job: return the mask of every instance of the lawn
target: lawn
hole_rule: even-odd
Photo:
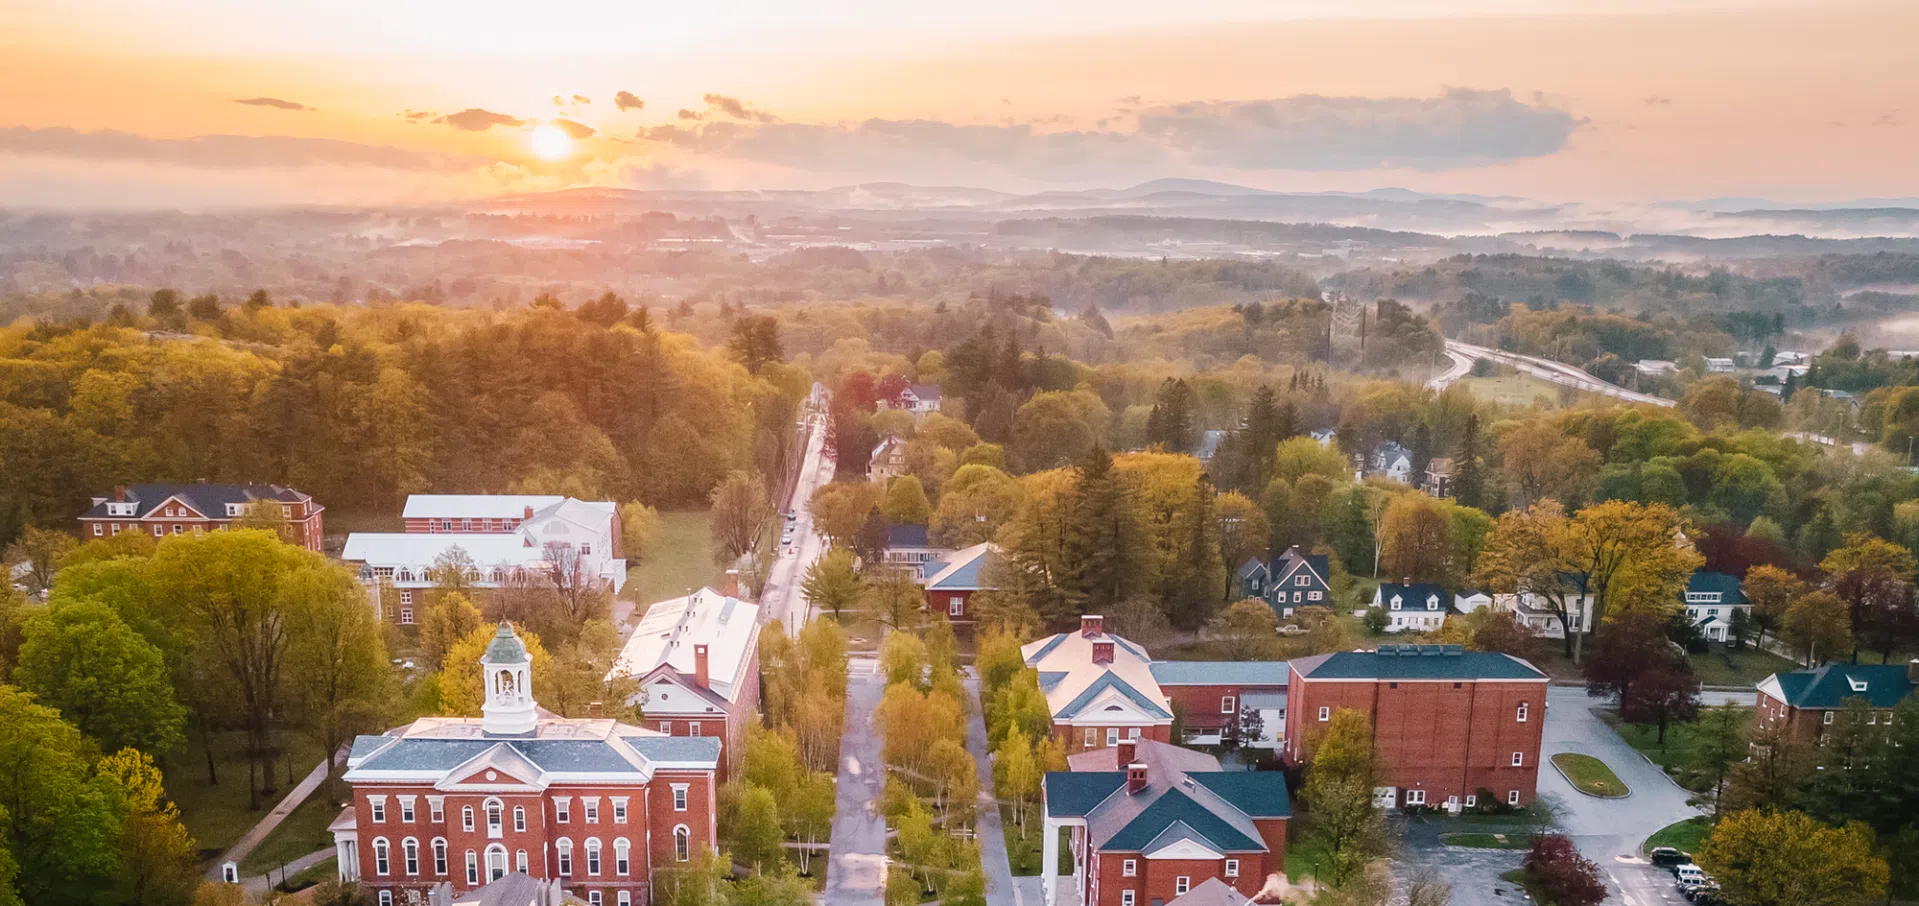
[[[1668,846],[1689,854],[1697,852],[1711,828],[1710,820],[1703,817],[1696,817],[1669,825],[1654,834],[1643,843],[1642,850],[1648,852],[1657,847]]]
[[[1028,826],[1024,835],[1014,822],[1011,805],[1000,806],[1002,828],[1013,876],[1039,876],[1043,854],[1043,824],[1035,808],[1028,816]],[[1072,874],[1072,859],[1068,843],[1068,829],[1060,828],[1061,841],[1058,850],[1058,874],[1064,876]]]
[[[262,796],[258,810],[248,810],[247,764],[241,753],[245,738],[239,731],[213,734],[213,746],[220,783],[208,784],[204,755],[196,736],[165,761],[164,777],[168,793],[180,810],[182,821],[204,854],[211,856],[230,848],[246,831],[256,824],[293,784],[287,781],[287,758],[275,762],[277,792],[273,797]],[[294,783],[322,759],[320,748],[301,734],[285,739],[292,751],[291,765]]]
[[[1527,849],[1530,845],[1529,835],[1519,834],[1500,834],[1477,832],[1444,833],[1439,838],[1443,845],[1482,849]]]
[[[688,511],[660,512],[657,530],[640,565],[629,568],[628,577],[622,596],[644,605],[686,594],[689,590],[716,583],[722,572],[714,560],[715,546],[709,529],[710,515],[708,511]]]
[[[1604,798],[1619,798],[1629,795],[1630,790],[1602,760],[1588,755],[1573,753],[1560,753],[1552,756],[1553,763],[1579,791],[1588,795]]]
[[[1284,869],[1289,882],[1296,883],[1313,876],[1316,869],[1325,867],[1329,860],[1319,842],[1309,835],[1300,835],[1289,840],[1286,848]]]
[[[1691,656],[1690,660],[1695,675],[1704,686],[1752,687],[1774,673],[1789,672],[1798,668],[1797,663],[1772,653],[1748,648],[1737,652],[1710,652]]]
[[[1692,723],[1669,724],[1663,746],[1658,740],[1658,729],[1656,725],[1623,723],[1613,711],[1600,711],[1600,716],[1631,746],[1659,766],[1680,785],[1689,791],[1702,792],[1710,786],[1710,781],[1694,774],[1688,766],[1694,762],[1693,751],[1697,741],[1697,726]]]
[[[334,840],[326,828],[338,815],[342,806],[320,791],[316,791],[290,815],[240,864],[243,875],[258,875],[316,851],[331,848]]]
[[[1459,380],[1458,384],[1465,387],[1476,398],[1482,401],[1525,407],[1533,406],[1536,400],[1543,398],[1548,408],[1558,408],[1561,397],[1561,386],[1523,373],[1514,373],[1493,377],[1466,377]]]

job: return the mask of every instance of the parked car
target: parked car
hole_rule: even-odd
[[[1682,865],[1691,864],[1691,858],[1681,851],[1673,847],[1655,847],[1650,854],[1651,865],[1676,873],[1677,868]]]
[[[1697,865],[1689,863],[1678,867],[1675,871],[1676,887],[1682,892],[1707,883],[1710,879]]]
[[[1716,882],[1709,881],[1687,890],[1683,894],[1689,902],[1702,906],[1721,906],[1724,902],[1720,887]]]

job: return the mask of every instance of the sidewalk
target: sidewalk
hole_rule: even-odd
[[[257,898],[267,893],[274,884],[283,882],[284,878],[296,876],[313,866],[334,858],[337,854],[333,846],[305,855],[286,864],[284,870],[276,866],[265,875],[246,877],[241,880],[243,888],[249,896]],[[273,878],[281,878],[277,883]]]
[[[227,861],[239,863],[244,861],[260,843],[315,791],[326,778],[327,764],[323,759],[248,832],[227,851],[215,859],[206,874],[208,880],[217,882],[221,880],[220,867]]]
[[[876,661],[858,658],[849,664],[849,682],[836,795],[836,809],[831,832],[824,901],[835,906],[883,906],[886,877],[886,826],[877,809],[883,795],[885,772],[879,736],[872,719],[884,690],[884,676],[878,675]]]
[[[977,678],[969,674],[964,683],[973,697],[967,736],[967,748],[976,762],[979,778],[976,828],[986,885],[985,892],[988,906],[1017,906],[1018,901],[994,786],[993,765],[987,749],[987,734],[983,719],[983,707]]]

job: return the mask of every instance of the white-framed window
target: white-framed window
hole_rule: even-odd
[[[1829,710],[1824,712],[1822,720],[1823,724],[1830,725],[1834,722],[1834,716],[1835,712]]]
[[[630,842],[625,838],[619,838],[614,841],[615,874],[624,877],[630,873]]]
[[[486,812],[487,833],[491,837],[499,837],[503,832],[503,824],[504,808],[502,803],[496,799],[489,799],[484,805]]]
[[[687,811],[688,805],[689,785],[682,783],[672,785],[673,809],[676,813]]]
[[[611,797],[613,813],[613,823],[618,824],[626,824],[628,819],[628,797]]]
[[[1315,602],[1322,600],[1322,592],[1318,591],[1312,591],[1308,593],[1308,600]]]
[[[1239,859],[1225,859],[1224,876],[1228,878],[1235,878],[1239,877],[1240,863]]]
[[[184,526],[175,523],[172,527],[172,534],[177,535],[182,535],[184,532]]]
[[[1135,906],[1135,891],[1130,889],[1121,890],[1121,906]]]
[[[448,872],[448,848],[447,841],[443,838],[436,838],[432,844],[434,863],[434,873],[439,876],[445,876]]]
[[[475,830],[475,809],[470,805],[462,806],[462,827],[464,831],[471,832]]]
[[[402,625],[413,625],[415,621],[413,608],[409,606],[402,606],[399,611],[399,623]]]
[[[479,857],[476,851],[470,849],[465,852],[466,881],[469,886],[476,886],[480,883],[479,876]]]
[[[116,536],[121,532],[122,526],[118,522],[111,525],[111,534]]]
[[[1141,734],[1140,728],[1136,727],[1132,727],[1127,729],[1127,737],[1129,740],[1137,742],[1140,738]]]
[[[693,737],[697,738],[702,736],[702,723],[699,721],[689,721],[689,737]]]
[[[515,870],[522,873],[528,872],[529,860],[528,851],[524,849],[518,849],[515,855]]]
[[[964,614],[965,604],[965,600],[963,596],[954,595],[949,597],[949,616],[960,616]]]
[[[591,556],[591,543],[582,543],[580,546],[580,555],[583,557]]]
[[[560,876],[567,877],[572,876],[572,845],[570,840],[566,838],[561,838],[555,843],[558,860],[558,872]]]
[[[102,537],[104,531],[102,523],[95,522],[91,524],[92,526],[92,534],[96,537]]]
[[[631,906],[631,894],[629,890],[621,889],[616,892],[616,906]]]
[[[1125,859],[1122,863],[1122,877],[1133,877],[1137,875],[1137,861],[1134,859]]]
[[[1318,720],[1321,722],[1326,722],[1330,720],[1330,715],[1331,711],[1330,707],[1323,706],[1319,708],[1318,715]]]
[[[556,797],[554,801],[555,809],[556,823],[569,823],[570,819],[570,797]]]
[[[1512,756],[1511,765],[1513,767],[1523,767],[1524,761],[1523,752],[1514,752]]]
[[[597,838],[590,838],[585,841],[585,848],[587,860],[587,872],[589,876],[599,876],[601,872],[601,841]]]
[[[399,600],[402,605],[411,605],[413,602],[414,594],[412,590],[408,589],[402,589],[399,593]]]
[[[1237,713],[1236,697],[1231,695],[1222,696],[1220,710],[1222,714],[1233,714]]]
[[[417,840],[411,837],[403,839],[402,845],[404,870],[408,876],[417,876],[419,872],[419,849]]]
[[[1176,896],[1182,896],[1190,891],[1191,884],[1189,876],[1179,876],[1175,878],[1175,892]]]
[[[603,906],[603,901],[602,892],[598,890],[592,890],[588,892],[588,906]]]
[[[668,720],[663,720],[659,722],[658,731],[664,734],[671,735],[672,731],[672,722]]]
[[[153,526],[153,535],[157,538],[164,537],[165,531],[164,526],[158,525]]]
[[[1520,799],[1520,791],[1516,789],[1509,791],[1507,799],[1508,804],[1515,806],[1519,805]]]
[[[1522,723],[1528,720],[1529,703],[1525,702],[1521,702],[1517,705],[1516,712],[1516,721]]]
[[[1476,807],[1476,794],[1468,794],[1465,798],[1465,808],[1472,808]]]
[[[472,521],[469,517],[462,520],[462,532],[472,532]]]
[[[390,844],[384,837],[373,840],[373,848],[376,876],[387,876],[390,872]]]
[[[385,796],[369,796],[370,818],[375,823],[386,823],[386,809]]]
[[[582,797],[582,801],[584,809],[584,819],[586,823],[598,823],[599,819],[599,797]]]
[[[417,796],[396,796],[400,804],[402,823],[414,823],[416,819],[416,806]]]
[[[508,872],[508,857],[505,848],[497,843],[488,847],[486,855],[488,882],[496,881],[503,877]]]
[[[690,861],[690,830],[684,825],[677,825],[673,831],[675,860],[681,862]]]
[[[382,889],[378,891],[378,897],[377,901],[380,906],[393,906],[393,892],[389,889]]]
[[[1097,729],[1092,727],[1087,727],[1084,731],[1084,747],[1091,748],[1097,746]]]
[[[1408,789],[1405,795],[1405,801],[1408,806],[1426,805],[1426,791],[1422,789]]]
[[[1107,728],[1106,733],[1106,745],[1109,747],[1116,746],[1120,738],[1120,728]]]

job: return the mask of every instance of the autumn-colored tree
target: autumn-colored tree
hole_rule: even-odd
[[[6,548],[5,557],[0,558],[0,565],[9,566],[20,564],[25,567],[24,584],[31,595],[43,595],[51,588],[64,556],[76,547],[77,543],[72,534],[28,525],[23,531],[21,537]]]
[[[1542,901],[1561,906],[1596,906],[1607,897],[1607,888],[1601,877],[1598,865],[1582,855],[1570,838],[1559,834],[1540,834],[1533,837],[1522,867],[1528,886]]]
[[[1763,650],[1766,633],[1775,631],[1782,625],[1786,611],[1791,602],[1805,593],[1807,589],[1806,582],[1784,569],[1766,563],[1749,568],[1742,584],[1742,589],[1750,606],[1751,618],[1759,630],[1759,645]]]
[[[1359,874],[1366,866],[1389,851],[1392,838],[1373,800],[1378,770],[1370,719],[1364,712],[1343,708],[1335,710],[1329,725],[1306,741],[1310,747],[1305,754],[1308,766],[1304,798],[1310,818],[1308,834],[1328,855],[1325,879],[1337,887]]]
[[[479,717],[485,700],[485,689],[480,660],[498,632],[496,625],[482,625],[457,641],[449,650],[440,668],[441,713],[450,716]],[[550,688],[553,660],[542,644],[540,638],[529,630],[515,628],[530,658],[532,671],[531,684],[536,693],[543,688]]]
[[[1450,574],[1453,549],[1452,524],[1440,503],[1427,495],[1415,491],[1397,495],[1386,505],[1380,525],[1380,561],[1385,575],[1397,578],[1409,578],[1415,582],[1444,582]]]
[[[815,490],[809,504],[814,526],[835,546],[851,548],[860,529],[873,509],[879,505],[881,490],[879,485],[863,481],[837,481],[821,486]]]
[[[1748,810],[1726,814],[1714,828],[1694,858],[1717,881],[1729,902],[1758,906],[1850,906],[1883,897],[1890,875],[1885,861],[1873,852],[1873,833],[1858,823],[1841,828],[1826,825],[1803,813],[1794,811]]]
[[[479,628],[483,621],[482,613],[464,593],[452,592],[427,597],[419,624],[419,641],[422,659],[429,664],[441,664],[454,643]]]
[[[897,525],[926,525],[931,515],[931,506],[920,478],[913,475],[904,475],[891,480],[881,508],[882,515],[891,523]]]
[[[1276,445],[1272,469],[1275,480],[1282,480],[1289,485],[1295,485],[1302,476],[1317,475],[1336,481],[1351,480],[1354,470],[1351,462],[1335,447],[1323,445],[1309,436],[1285,438]]]
[[[1471,582],[1496,594],[1525,594],[1551,611],[1561,624],[1566,656],[1575,657],[1577,637],[1583,634],[1571,630],[1573,609],[1579,602],[1583,584],[1575,579],[1584,562],[1581,547],[1565,510],[1557,501],[1546,500],[1526,509],[1509,510],[1496,520]]]
[[[1667,637],[1664,623],[1648,613],[1629,613],[1618,616],[1595,644],[1594,648],[1581,666],[1589,695],[1609,697],[1621,705],[1632,698],[1636,684],[1651,672],[1669,669],[1678,670],[1684,661],[1683,655]]]
[[[1269,551],[1271,527],[1265,511],[1245,495],[1235,491],[1228,491],[1218,495],[1214,505],[1215,517],[1218,522],[1218,531],[1221,560],[1230,572],[1251,559],[1265,559]],[[1230,580],[1226,591],[1229,596],[1237,592]]]
[[[1691,527],[1685,518],[1670,506],[1609,500],[1584,508],[1572,519],[1581,568],[1594,595],[1592,622],[1603,626],[1611,613],[1631,610],[1648,612],[1662,619],[1677,610],[1690,576],[1703,565],[1703,557],[1682,540]]]
[[[1904,547],[1864,533],[1855,533],[1847,536],[1845,545],[1834,550],[1821,561],[1820,568],[1828,578],[1831,590],[1846,604],[1854,646],[1853,658],[1856,663],[1859,648],[1870,646],[1879,648],[1888,655],[1910,630],[1913,617],[1911,580],[1915,566],[1913,554]]]
[[[1783,722],[1755,725],[1749,732],[1749,745],[1744,759],[1731,767],[1719,798],[1720,810],[1791,808],[1798,804],[1815,767],[1813,753]]]
[[[1501,462],[1501,473],[1517,507],[1528,508],[1543,500],[1552,499],[1573,503],[1583,499],[1597,471],[1599,455],[1581,439],[1568,436],[1549,421],[1533,420],[1514,426],[1499,437],[1498,446]]]
[[[1271,606],[1260,598],[1245,598],[1238,601],[1214,618],[1208,626],[1211,636],[1223,643],[1229,660],[1251,660],[1271,651],[1277,640],[1277,616]]]
[[[1787,607],[1779,633],[1795,650],[1803,663],[1813,667],[1823,659],[1833,660],[1846,656],[1854,647],[1849,610],[1845,602],[1829,591],[1817,590],[1800,596]]]
[[[969,464],[960,466],[942,488],[938,503],[932,514],[929,531],[931,541],[937,545],[960,548],[990,540],[1013,515],[1020,502],[1020,483],[999,469],[988,465]]]
[[[865,589],[855,568],[855,559],[851,550],[841,547],[834,547],[808,567],[801,586],[806,602],[823,613],[830,613],[836,620],[841,619],[844,611],[856,608]]]

